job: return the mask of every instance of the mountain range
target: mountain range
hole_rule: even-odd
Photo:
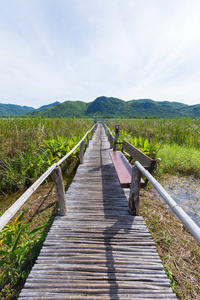
[[[149,99],[144,99],[125,101],[117,98],[101,96],[97,98],[93,101],[88,103],[81,101],[66,101],[62,103],[58,102],[58,101],[51,104],[42,106],[38,109],[34,109],[33,107],[24,106],[8,104],[0,104],[0,116],[3,117],[16,115],[53,117],[93,117],[104,118],[127,117],[141,118],[152,117],[164,118],[183,117],[192,117],[190,118],[200,117],[200,104],[196,105],[189,105],[177,102],[161,101],[156,101]]]

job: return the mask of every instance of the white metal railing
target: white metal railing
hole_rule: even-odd
[[[154,187],[162,197],[176,215],[183,223],[190,232],[199,243],[200,243],[200,229],[199,227],[186,213],[173,199],[164,189],[152,175],[137,161],[136,160],[135,165],[148,180],[152,183]]]
[[[0,232],[4,227],[11,219],[15,214],[22,206],[35,191],[44,181],[56,168],[74,152],[81,144],[85,139],[87,137],[89,144],[89,133],[91,132],[93,133],[96,128],[97,124],[95,124],[85,135],[73,149],[68,153],[60,160],[59,161],[48,168],[45,173],[42,174],[26,191],[5,213],[0,217]]]

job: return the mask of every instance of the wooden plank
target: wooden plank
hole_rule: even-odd
[[[153,160],[138,149],[129,143],[127,141],[123,140],[123,147],[126,152],[135,160],[139,161],[143,166],[149,166],[153,163],[151,162],[156,162]]]
[[[127,160],[121,151],[110,151],[110,155],[116,171],[121,187],[124,188],[130,187],[131,181],[131,173],[132,167],[130,163]]]
[[[120,185],[123,188],[130,188],[131,182],[132,170],[132,166],[121,151],[110,151],[110,155],[117,174]],[[140,184],[143,185],[144,185],[144,180],[141,178]]]

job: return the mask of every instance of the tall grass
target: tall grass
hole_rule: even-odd
[[[195,119],[185,118],[178,118],[176,119],[149,119],[117,120],[120,125],[122,135],[126,139],[133,141],[134,137],[141,140],[148,140],[149,146],[153,151],[149,152],[149,156],[153,158],[160,158],[161,160],[158,170],[160,175],[162,171],[174,174],[176,173],[192,175],[200,178],[200,163],[199,159],[200,155],[200,118]],[[112,121],[107,124],[111,129],[114,129],[114,125],[116,121]],[[142,150],[144,149],[138,147]]]
[[[88,129],[92,127],[92,122],[86,120],[61,118],[54,119],[32,118],[16,118],[12,119],[0,119],[0,191],[3,193],[10,191],[14,192],[21,188],[28,186],[44,172],[48,166],[58,160],[70,150],[83,136]]]
[[[148,139],[153,142],[164,143],[168,143],[170,144],[175,143],[179,145],[185,145],[190,147],[194,147],[199,149],[200,145],[200,118],[193,119],[189,118],[176,118],[174,119],[134,119],[124,120],[126,119],[116,120],[119,122],[121,129],[125,130],[128,133],[136,137],[140,136],[143,138]],[[114,128],[115,121],[112,121],[108,123],[109,128]]]

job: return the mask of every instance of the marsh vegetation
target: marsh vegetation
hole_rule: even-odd
[[[57,119],[35,118],[16,118],[12,119],[0,119],[0,212],[5,211],[19,196],[29,186],[52,164],[65,155],[84,135],[86,131],[92,127],[93,123],[87,120],[61,118]],[[181,118],[183,119],[124,119],[118,120],[120,127],[120,140],[125,139],[159,162],[155,175],[160,180],[164,182],[166,177],[175,179],[179,176],[190,176],[184,177],[185,183],[188,178],[194,179],[197,186],[200,175],[200,119]],[[38,253],[50,225],[57,212],[56,194],[51,181],[46,181],[44,185],[31,197],[23,208],[23,211],[28,211],[22,217],[18,214],[1,234],[0,240],[1,268],[1,299],[17,299],[19,288],[23,283]],[[153,237],[167,274],[171,281],[172,287],[180,299],[196,299],[200,289],[200,247],[178,220],[171,215],[163,203],[153,194],[149,185],[146,190],[141,191],[141,200],[140,213],[144,218]],[[72,179],[78,163],[78,149],[62,166],[66,189]],[[114,125],[117,121],[108,121],[107,125],[114,131]],[[48,223],[45,227],[34,231],[34,229]],[[27,243],[29,251],[25,251],[24,243]],[[11,239],[15,246],[8,247]],[[11,261],[16,255],[15,264]]]

